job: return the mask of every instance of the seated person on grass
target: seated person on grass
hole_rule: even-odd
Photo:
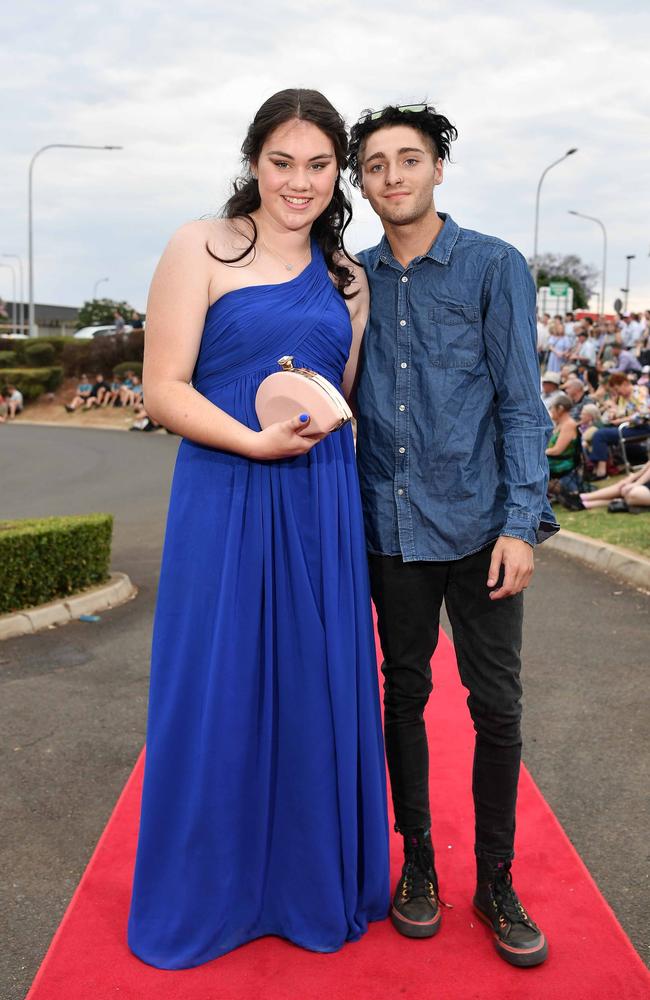
[[[84,409],[89,410],[96,406],[101,406],[106,395],[110,390],[110,384],[104,378],[103,373],[97,373],[89,395],[85,404]]]
[[[576,376],[573,375],[569,377],[564,385],[564,391],[572,402],[571,416],[576,422],[580,423],[582,411],[585,405],[596,403],[595,399],[590,393],[591,386],[584,382]]]
[[[607,425],[598,429],[591,442],[591,460],[595,465],[594,481],[606,478],[607,462],[610,447],[619,441],[618,425],[637,417],[637,422],[623,430],[623,438],[639,437],[645,428],[650,435],[650,413],[648,413],[648,392],[646,387],[633,385],[625,374],[615,371],[609,378],[609,404],[603,414],[604,421]]]
[[[541,377],[541,398],[546,409],[550,411],[550,407],[555,397],[559,392],[561,379],[559,372],[553,372],[545,371]]]
[[[101,405],[104,407],[120,405],[120,394],[123,384],[119,379],[114,376],[110,384],[110,389],[104,395],[103,400]]]
[[[550,476],[548,490],[549,496],[554,496],[558,494],[560,486],[560,480],[576,468],[578,458],[579,438],[578,426],[570,414],[573,404],[572,400],[564,392],[558,392],[548,410],[555,426],[548,443],[546,454],[548,459]]]
[[[12,384],[5,385],[3,393],[5,402],[7,406],[7,419],[13,419],[18,413],[22,412],[24,403],[22,393],[18,390],[16,386]]]
[[[92,390],[92,385],[87,374],[82,373],[80,382],[77,388],[76,394],[71,403],[65,405],[66,410],[69,412],[73,412],[85,403],[89,397]]]
[[[650,460],[640,469],[616,483],[589,493],[570,492],[561,488],[559,495],[559,502],[569,510],[575,511],[606,507],[612,512],[630,512],[630,508],[646,507],[650,509]]]
[[[125,383],[120,392],[120,399],[122,406],[132,406],[137,402],[141,401],[142,393],[142,384],[140,378],[136,375],[132,373],[131,386],[127,387]]]
[[[619,344],[613,344],[612,349],[613,359],[615,363],[613,371],[628,373],[632,372],[641,373],[642,366],[635,354],[630,350],[626,350]]]
[[[586,460],[591,462],[591,442],[596,432],[602,425],[601,415],[599,407],[593,403],[587,403],[582,409],[578,426],[584,455]]]
[[[130,429],[132,431],[139,431],[148,432],[155,431],[161,428],[161,425],[148,415],[143,402],[136,402],[134,406],[134,422]]]

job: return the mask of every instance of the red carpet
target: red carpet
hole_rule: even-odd
[[[261,939],[200,968],[166,973],[144,965],[127,951],[125,932],[137,828],[142,768],[141,757],[123,792],[40,969],[27,1000],[282,1000],[516,1000],[646,1000],[650,995],[650,976],[527,772],[521,774],[516,885],[529,910],[544,928],[550,943],[547,964],[528,970],[512,969],[495,954],[488,929],[475,918],[470,906],[473,875],[472,835],[473,825],[470,789],[472,732],[450,642],[443,634],[434,662],[435,691],[427,712],[432,753],[432,800],[441,810],[433,825],[443,898],[455,907],[443,913],[443,926],[436,939],[411,942],[398,936],[387,921],[373,924],[365,937],[334,955],[311,954],[276,938]],[[393,875],[396,879],[400,863],[398,839],[393,837]]]

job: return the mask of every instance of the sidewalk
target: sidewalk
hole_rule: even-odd
[[[594,568],[646,593],[650,593],[650,558],[620,545],[612,545],[608,542],[562,528],[558,533],[544,542],[544,547],[581,561]]]
[[[0,640],[13,638],[67,623],[77,619],[116,607],[136,596],[137,590],[127,574],[116,572],[110,574],[109,580],[100,586],[88,588],[75,594],[36,606],[5,614],[0,616]]]
[[[133,408],[118,408],[110,407],[85,411],[80,409],[70,413],[66,411],[61,399],[56,397],[50,401],[43,399],[28,405],[22,413],[18,415],[12,423],[30,425],[30,424],[59,426],[84,427],[95,429],[128,430],[134,421]]]

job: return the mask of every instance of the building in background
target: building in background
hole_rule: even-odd
[[[79,308],[35,303],[36,336],[72,335],[77,326]],[[13,313],[13,303],[9,301],[3,301],[5,316],[0,316],[0,336],[13,333],[12,317]],[[24,320],[22,327],[17,321],[18,333],[28,333],[28,306],[25,302],[22,306],[22,313]],[[21,303],[16,303],[16,315],[21,316]]]

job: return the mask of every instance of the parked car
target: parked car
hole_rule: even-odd
[[[92,339],[96,337],[107,336],[111,336],[116,333],[116,329],[115,325],[106,325],[102,326],[90,326],[82,328],[74,333],[74,339]],[[134,327],[129,325],[125,325],[123,333],[130,333]]]

